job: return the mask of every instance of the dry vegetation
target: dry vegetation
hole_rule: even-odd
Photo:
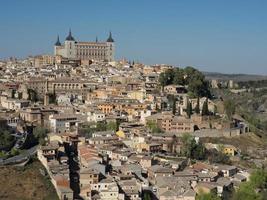
[[[41,174],[39,170],[40,168],[44,169],[40,162],[35,161],[24,167],[16,167],[8,166],[0,168],[0,199],[9,200],[32,200],[56,200],[58,199],[54,188],[49,179]]]
[[[233,145],[238,148],[242,151],[246,151],[248,148],[248,147],[257,149],[258,148],[267,148],[267,142],[266,138],[261,138],[256,135],[252,133],[246,133],[248,134],[244,134],[237,137],[227,138],[224,137],[220,138],[207,138],[203,139],[204,142],[208,142],[222,144],[229,144]]]

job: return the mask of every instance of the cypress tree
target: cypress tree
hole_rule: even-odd
[[[173,99],[172,112],[174,116],[176,113],[176,98]]]
[[[192,105],[190,101],[188,99],[187,102],[187,107],[186,112],[188,117],[190,118],[192,114]]]
[[[203,104],[202,110],[202,114],[203,116],[208,115],[209,115],[208,104],[208,98],[206,98],[205,102]]]
[[[199,114],[200,112],[200,100],[198,96],[197,100],[197,104],[195,108],[195,113]]]
[[[15,93],[17,92],[13,89],[12,88],[11,94],[11,98],[15,98]]]

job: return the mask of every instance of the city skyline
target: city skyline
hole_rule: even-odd
[[[0,22],[2,26],[0,41],[0,59],[7,58],[11,56],[22,57],[40,54],[53,54],[53,46],[58,34],[62,42],[71,27],[74,37],[81,41],[94,41],[97,36],[99,41],[105,41],[108,32],[112,31],[116,44],[116,59],[125,58],[149,64],[165,63],[177,66],[194,66],[203,71],[231,73],[267,74],[266,59],[265,53],[267,49],[266,22],[267,15],[265,11],[267,4],[263,1],[246,2],[240,1],[219,3],[207,0],[200,2],[167,1],[167,3],[162,1],[130,2],[117,1],[109,2],[96,1],[91,3],[83,2],[74,5],[67,1],[52,2],[54,1],[38,2],[32,1],[22,2],[14,0],[1,3],[5,9],[0,13]]]
[[[198,200],[202,199],[223,200],[264,200],[267,193],[267,57],[267,0],[226,0],[222,1],[206,0],[199,1],[187,0],[137,0],[133,1],[119,0],[81,0],[77,1],[65,0],[48,0],[44,1],[28,0],[1,1],[0,25],[0,199],[117,200]]]

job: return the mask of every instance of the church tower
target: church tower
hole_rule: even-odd
[[[76,47],[76,42],[73,36],[72,35],[71,30],[69,30],[69,35],[66,37],[65,42],[65,55],[64,57],[68,58],[75,59],[77,55],[75,54],[77,54]]]
[[[61,47],[61,44],[59,38],[59,34],[57,37],[57,40],[55,44],[54,45],[54,55],[58,55],[60,53],[58,52],[60,47]]]
[[[115,45],[114,41],[115,42],[113,38],[112,39],[112,34],[110,31],[109,36],[106,42],[107,44],[107,49],[108,47],[107,52],[108,56],[107,57],[107,61],[109,62],[114,61],[115,51]]]

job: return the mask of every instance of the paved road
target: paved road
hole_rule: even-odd
[[[0,160],[0,165],[16,164],[22,162],[26,160],[30,157],[36,154],[38,146],[38,145],[35,146],[27,150],[22,154],[15,156],[12,157],[4,160]]]

